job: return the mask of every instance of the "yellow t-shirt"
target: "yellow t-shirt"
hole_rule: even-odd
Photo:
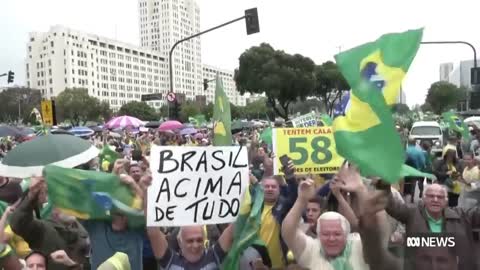
[[[285,264],[282,251],[280,239],[280,226],[275,219],[272,213],[273,204],[265,204],[263,210],[261,219],[260,238],[265,242],[272,264],[272,268],[281,268],[285,267]]]
[[[10,239],[8,244],[14,249],[16,254],[21,258],[23,258],[28,255],[31,251],[28,244],[23,238],[19,236],[14,233],[9,225],[5,228],[5,236],[9,237]]]
[[[453,182],[452,192],[456,194],[460,194],[461,190],[461,186],[460,182],[456,181]],[[447,163],[448,170],[453,172],[456,173],[457,171],[454,165],[450,163],[448,165]]]

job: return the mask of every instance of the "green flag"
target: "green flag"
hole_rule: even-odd
[[[232,146],[231,120],[230,103],[224,91],[223,87],[223,83],[221,79],[217,73],[216,82],[215,99],[213,117],[214,129],[214,133],[213,146]]]
[[[263,131],[260,135],[260,140],[264,142],[269,145],[272,145],[272,127],[268,127],[263,130]]]
[[[451,112],[446,112],[442,114],[443,120],[446,125],[449,129],[457,132],[461,134],[463,138],[467,138],[466,139],[470,138],[470,133],[468,127],[465,122],[462,121],[455,113]]]
[[[68,214],[84,220],[111,220],[111,212],[121,213],[127,216],[129,221],[129,225],[134,227],[145,226],[145,222],[142,209],[142,199],[134,195],[128,187],[120,181],[116,175],[112,174],[93,171],[61,168],[53,165],[49,165],[44,168],[44,175],[47,183],[49,203]]]
[[[198,114],[193,117],[189,117],[188,119],[190,124],[194,125],[196,127],[200,127],[205,124],[207,123],[205,115],[201,114]]]
[[[403,33],[387,34],[374,41],[341,53],[335,56],[336,61],[341,72],[351,87],[350,104],[346,110],[345,115],[337,117],[333,123],[334,136],[338,153],[352,163],[358,166],[362,174],[382,177],[386,181],[393,183],[399,180],[401,168],[404,161],[404,152],[399,135],[396,131],[389,106],[395,102],[398,96],[402,80],[415,56],[419,47],[423,29],[407,31]]]
[[[422,177],[434,180],[436,180],[436,177],[432,174],[422,172],[412,167],[405,164],[402,167],[400,175],[402,177]]]
[[[100,166],[101,167],[103,171],[108,171],[108,169],[109,165],[114,163],[116,160],[120,158],[120,154],[115,151],[108,145],[104,145],[104,146],[100,152],[99,156],[99,160]]]
[[[251,190],[247,190],[245,194],[241,205],[239,214],[234,225],[234,240],[221,269],[238,270],[239,268],[239,262],[241,254],[245,249],[254,244],[263,246],[265,245],[259,237],[259,233],[261,222],[261,218],[264,199],[264,193],[262,187],[257,182]]]
[[[331,118],[328,114],[321,114],[320,119],[320,121],[322,121],[324,126],[332,126],[333,122]]]

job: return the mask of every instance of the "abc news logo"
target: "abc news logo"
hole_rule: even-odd
[[[411,236],[406,238],[407,242],[406,240],[407,247],[413,247],[411,248],[419,247],[417,248],[425,247],[438,248],[445,247],[452,248],[450,247],[455,247],[455,238],[452,236]]]

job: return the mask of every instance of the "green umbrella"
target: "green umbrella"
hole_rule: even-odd
[[[0,175],[8,177],[25,178],[33,176],[40,176],[45,165],[51,164],[67,168],[72,168],[87,162],[98,156],[99,150],[89,142],[71,135],[57,134],[47,134],[49,135],[39,137],[27,142],[20,144],[7,154],[0,165]]]

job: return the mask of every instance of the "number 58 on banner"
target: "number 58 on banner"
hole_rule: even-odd
[[[274,162],[274,174],[278,175],[282,174],[281,169],[282,166],[278,158],[286,154],[292,159],[296,169],[296,173],[301,174],[317,174],[336,173],[342,164],[344,159],[337,154],[333,134],[332,127],[306,127],[304,128],[278,128],[273,130],[273,147],[276,158]]]

